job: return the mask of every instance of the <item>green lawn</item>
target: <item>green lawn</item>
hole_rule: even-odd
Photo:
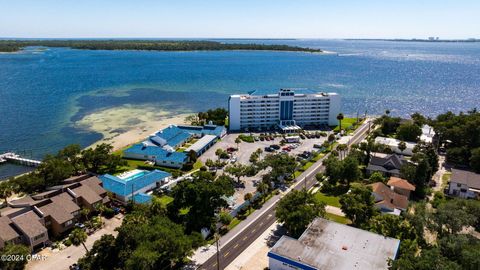
[[[344,118],[341,122],[342,130],[345,130],[351,127],[357,120],[357,118]],[[334,129],[334,131],[339,131],[339,126],[337,125]]]
[[[449,181],[450,181],[451,175],[451,174],[452,173],[448,172],[442,175],[442,190],[447,186]]]
[[[315,193],[315,198],[320,201],[325,203],[328,205],[336,207],[341,207],[339,200],[339,197],[332,196],[328,196],[320,192],[316,192],[318,193]]]
[[[159,198],[163,205],[164,204],[166,206],[172,202],[175,199],[167,195],[163,195],[159,197]]]
[[[344,217],[329,213],[326,213],[326,218],[332,221],[343,224],[350,224],[351,222],[348,218]]]

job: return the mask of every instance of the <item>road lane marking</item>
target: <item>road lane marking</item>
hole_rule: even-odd
[[[223,257],[224,257],[228,256],[230,252],[226,252]]]
[[[246,235],[243,239],[244,242],[248,237]]]
[[[232,248],[236,249],[239,245],[238,243]]]

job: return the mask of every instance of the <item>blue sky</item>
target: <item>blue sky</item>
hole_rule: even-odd
[[[0,37],[55,37],[59,38],[80,37],[179,37],[220,38],[224,37],[263,38],[424,38],[430,36],[438,36],[442,38],[480,38],[480,0],[240,0],[134,0],[21,0],[9,1],[0,1]]]

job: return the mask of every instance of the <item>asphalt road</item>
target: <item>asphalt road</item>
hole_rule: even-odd
[[[204,270],[212,270],[223,269],[227,266],[237,257],[254,241],[275,222],[275,209],[278,202],[277,200],[273,206],[268,209],[265,213],[260,216],[253,222],[245,228],[234,238],[225,245],[220,247],[220,251],[217,257],[217,253],[211,257],[201,266],[197,269]],[[326,156],[313,165],[306,173],[306,177],[301,174],[299,182],[293,189],[299,190],[305,187],[308,189],[312,187],[316,182],[315,175],[324,170],[324,166],[321,165],[323,160],[329,155]],[[350,141],[348,145],[358,143],[365,138],[368,128],[368,124],[363,124],[357,131]]]

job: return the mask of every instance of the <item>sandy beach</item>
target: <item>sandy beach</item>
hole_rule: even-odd
[[[139,106],[124,105],[126,106],[111,108],[90,114],[75,123],[75,127],[91,130],[102,134],[103,138],[90,146],[94,146],[101,143],[109,143],[117,150],[141,141],[154,132],[173,124],[185,124],[185,117],[190,114],[172,114],[167,112],[161,111],[157,108],[150,106],[137,107]]]

